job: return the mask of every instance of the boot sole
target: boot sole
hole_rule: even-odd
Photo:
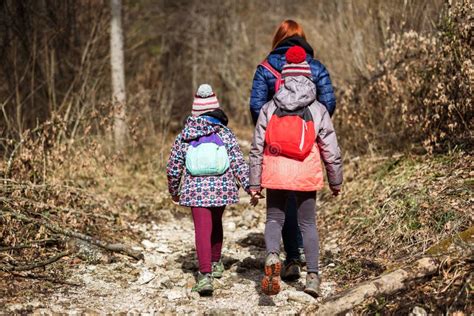
[[[212,296],[213,292],[213,288],[206,288],[202,289],[198,292],[200,295],[201,296]]]
[[[300,279],[301,275],[299,271],[298,273],[294,273],[285,275],[286,276],[281,276],[281,278],[282,280],[291,282]]]
[[[264,269],[265,275],[261,282],[262,291],[267,295],[275,295],[279,293],[281,289],[280,281],[281,263],[277,263],[265,267]]]
[[[317,291],[313,289],[309,288],[305,288],[304,291],[307,294],[313,297],[314,298],[318,298],[320,295],[321,294]]]

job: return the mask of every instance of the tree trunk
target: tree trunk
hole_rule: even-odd
[[[111,62],[112,85],[114,110],[114,140],[117,149],[122,149],[125,145],[128,135],[128,131],[126,123],[126,99],[125,84],[124,61],[123,40],[122,21],[121,17],[122,11],[122,4],[121,0],[110,0],[111,10],[110,48]]]
[[[409,282],[422,278],[436,274],[441,261],[430,257],[426,257],[416,261],[411,267],[398,269],[367,282],[361,284],[328,300],[319,306],[317,310],[317,315],[337,315],[342,314],[352,309],[362,303],[368,298],[383,295],[391,295],[405,288]],[[315,306],[311,306],[305,311],[309,313],[314,312]]]

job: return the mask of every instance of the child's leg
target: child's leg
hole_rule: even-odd
[[[283,190],[277,190],[267,189],[267,214],[265,229],[265,239],[267,254],[271,253],[275,253],[279,254],[280,250],[280,244],[282,229],[285,219],[285,206],[288,192]]]
[[[317,273],[319,270],[319,237],[316,225],[316,191],[310,192],[297,192],[298,208],[298,221],[303,238],[303,242],[307,265],[307,271]]]
[[[211,243],[212,221],[212,214],[210,209],[206,208],[196,207],[192,207],[192,213],[194,222],[195,230],[195,236],[196,250],[198,258],[199,264],[199,271],[204,274],[205,273],[211,273],[212,269],[211,264]]]
[[[217,262],[221,259],[221,255],[223,240],[223,230],[222,219],[223,213],[225,209],[225,206],[219,207],[211,208],[212,218],[212,227],[211,240],[212,254],[211,258],[212,262]]]

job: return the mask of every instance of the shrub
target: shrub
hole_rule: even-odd
[[[442,151],[454,145],[472,145],[472,135],[470,129],[473,123],[472,80],[474,71],[472,59],[473,30],[472,23],[474,5],[468,1],[460,1],[452,7],[448,7],[437,31],[431,34],[423,34],[412,31],[393,36],[382,54],[380,63],[372,72],[370,80],[363,79],[341,92],[337,123],[345,149],[360,152],[375,150],[399,150],[423,147],[427,152]]]

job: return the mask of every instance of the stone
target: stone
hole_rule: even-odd
[[[315,299],[309,295],[303,292],[299,291],[291,290],[292,291],[287,291],[287,296],[289,301],[293,301],[298,303],[307,304],[315,303]]]
[[[146,284],[153,280],[156,276],[153,272],[150,271],[146,268],[142,269],[142,270],[138,279],[136,282],[137,284],[142,285]]]
[[[178,288],[174,287],[176,288],[170,289],[171,290],[165,292],[165,296],[166,296],[168,300],[176,300],[185,297],[185,295],[182,288]]]
[[[411,316],[427,316],[428,314],[426,310],[421,307],[417,306],[415,306],[411,312],[408,314]]]
[[[235,222],[228,222],[226,225],[226,231],[233,232],[236,230],[236,226]]]

